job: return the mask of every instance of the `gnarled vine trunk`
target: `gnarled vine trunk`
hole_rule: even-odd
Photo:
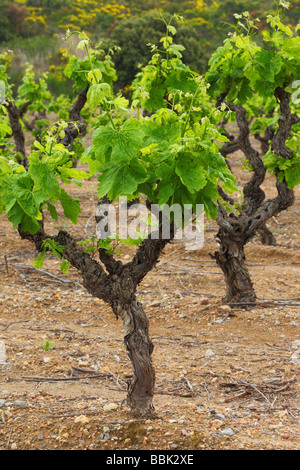
[[[215,253],[213,257],[224,273],[226,288],[226,295],[223,301],[232,305],[239,304],[243,309],[254,304],[257,298],[245,260],[244,246],[258,233],[261,237],[262,243],[270,245],[275,243],[273,235],[266,225],[268,220],[293,205],[295,197],[293,190],[289,189],[286,181],[279,178],[279,168],[275,170],[277,196],[272,199],[265,200],[265,194],[261,187],[264,181],[267,170],[259,153],[252,145],[250,139],[250,129],[246,111],[241,105],[226,103],[227,107],[236,114],[236,120],[239,130],[239,137],[225,144],[221,152],[225,158],[231,153],[239,149],[243,152],[252,167],[252,175],[249,181],[243,187],[244,200],[242,209],[237,216],[232,212],[228,214],[220,202],[219,204],[218,219],[219,230],[217,237],[221,249]],[[264,137],[259,137],[262,147],[262,153],[265,154],[270,149],[279,156],[288,160],[294,152],[285,145],[293,125],[300,122],[300,118],[292,114],[290,104],[290,94],[283,88],[278,87],[275,91],[275,95],[280,104],[280,116],[276,132],[271,125],[266,130]],[[220,195],[229,202],[229,198],[220,191]],[[219,98],[224,100],[226,93]]]
[[[141,416],[152,415],[154,411],[153,403],[155,380],[155,371],[153,366],[151,357],[154,347],[149,335],[149,323],[141,303],[134,297],[131,302],[125,305],[121,302],[117,302],[112,305],[113,310],[115,314],[121,317],[124,323],[125,330],[124,335],[124,342],[133,367],[134,377],[132,381],[129,385],[128,391],[127,402],[129,407],[134,414]]]
[[[244,249],[244,242],[232,241],[226,238],[226,242],[222,241],[222,235],[219,234],[220,242],[220,251],[215,253],[215,258],[224,275],[226,287],[226,295],[223,299],[224,302],[233,305],[231,306],[238,305],[241,307],[247,307],[256,302],[256,295],[254,289],[246,263]]]
[[[228,216],[225,210],[219,204],[219,211],[218,220],[219,230],[217,237],[220,249],[213,256],[219,266],[223,272],[226,286],[226,295],[222,300],[230,305],[239,304],[240,307],[244,308],[256,302],[256,296],[249,272],[246,263],[244,248],[247,240],[247,230],[245,230],[245,223],[244,219],[234,215]]]

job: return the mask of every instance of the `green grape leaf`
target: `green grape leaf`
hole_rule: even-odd
[[[115,200],[122,195],[131,195],[135,193],[139,184],[144,183],[147,179],[147,173],[143,166],[139,162],[135,157],[129,164],[117,164],[113,162],[108,163],[102,170],[102,174],[99,178],[100,184],[98,188],[98,195],[100,198],[107,194],[110,200]]]
[[[59,198],[60,201],[64,211],[64,215],[75,224],[77,224],[78,218],[78,216],[81,211],[80,204],[78,200],[73,198],[70,196],[68,194],[63,188],[61,188],[61,192]]]
[[[58,216],[57,211],[54,205],[48,202],[47,205],[48,209],[53,220],[58,221]]]
[[[22,209],[28,216],[37,218],[39,215],[39,207],[36,203],[32,190],[33,182],[30,175],[26,174],[21,175],[13,177],[10,181],[11,188],[14,196],[19,205]]]
[[[300,184],[300,158],[299,158],[294,161],[290,167],[286,169],[285,174],[285,179],[288,185],[288,189],[293,189],[298,185]]]
[[[133,158],[137,156],[142,146],[144,134],[142,130],[137,127],[137,121],[131,120],[119,130],[114,129],[109,127],[96,129],[93,141],[94,147],[94,154],[96,159],[102,162],[105,162],[105,158],[108,154],[111,150],[110,157],[111,161],[123,165],[121,164],[129,163]]]
[[[21,222],[24,214],[24,212],[21,207],[18,203],[15,198],[12,198],[11,202],[5,207],[5,211],[8,219],[13,225],[13,228],[16,229]]]
[[[158,184],[156,189],[156,193],[158,198],[158,204],[161,205],[166,204],[169,200],[174,194],[180,180],[179,179],[175,172],[175,167],[174,163],[170,165],[164,161],[159,167],[157,171],[157,176],[160,180]]]
[[[107,99],[105,98],[109,98],[111,94],[111,88],[109,84],[105,83],[99,83],[101,84],[97,84],[91,85],[88,91],[87,96],[88,101],[95,109]]]
[[[44,250],[33,262],[33,266],[34,268],[39,270],[43,267],[46,254],[46,250]]]
[[[35,161],[30,161],[30,163],[28,171],[34,181],[36,189],[42,189],[45,194],[50,198],[48,199],[58,200],[60,195],[61,189],[58,181],[53,171],[50,166],[45,162],[37,161],[33,160]]]
[[[196,162],[188,155],[184,154],[179,155],[179,160],[176,164],[175,170],[181,181],[188,189],[192,193],[199,191],[204,188],[207,182],[207,173],[205,169]]]
[[[67,274],[68,273],[71,266],[71,263],[69,261],[65,260],[61,263],[60,268],[60,270],[63,274]]]
[[[291,38],[287,38],[283,41],[282,48],[282,49],[288,56],[293,58],[297,60],[299,64],[300,58],[300,38],[298,35],[297,37]]]

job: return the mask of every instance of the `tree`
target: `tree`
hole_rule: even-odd
[[[11,4],[10,0],[2,0],[0,6],[0,43],[8,41],[13,38],[14,34],[14,29],[13,25],[10,20],[8,13],[10,9]]]
[[[215,141],[228,141],[217,130],[200,105],[206,93],[206,86],[201,77],[182,63],[181,55],[182,46],[174,44],[173,37],[176,31],[171,22],[165,23],[167,31],[161,42],[162,46],[153,50],[153,56],[136,83],[136,93],[133,105],[137,116],[132,115],[121,122],[114,119],[115,113],[129,104],[122,95],[114,96],[111,85],[102,81],[103,73],[100,66],[94,64],[89,40],[85,34],[81,33],[78,47],[86,50],[89,66],[81,75],[89,84],[87,95],[88,103],[95,108],[100,107],[108,119],[108,124],[100,126],[94,133],[92,146],[86,151],[83,161],[88,164],[89,173],[72,168],[70,153],[60,140],[67,125],[62,123],[52,126],[40,142],[36,142],[28,158],[28,170],[4,157],[0,158],[0,210],[4,211],[22,238],[31,241],[40,253],[34,265],[40,268],[48,250],[63,260],[62,268],[65,272],[69,264],[77,269],[83,280],[84,287],[94,296],[109,304],[117,318],[121,318],[125,324],[124,341],[133,366],[134,376],[128,391],[128,403],[132,411],[140,415],[152,414],[155,379],[155,372],[152,361],[153,344],[149,335],[149,324],[142,305],[136,297],[137,287],[157,262],[167,244],[172,242],[177,230],[183,228],[183,221],[165,212],[166,206],[177,206],[181,209],[188,205],[191,216],[197,213],[197,206],[202,203],[208,217],[216,216],[220,183],[226,191],[234,191],[234,179]],[[98,195],[102,209],[101,198],[106,195],[112,202],[122,196],[132,200],[142,193],[147,201],[147,207],[160,216],[158,226],[153,235],[128,240],[137,245],[136,252],[131,261],[125,264],[116,259],[113,248],[115,237],[97,238],[96,248],[99,258],[99,262],[68,233],[62,230],[56,235],[48,235],[43,216],[44,211],[49,211],[52,218],[57,219],[56,204],[61,203],[66,217],[76,224],[80,210],[79,200],[71,198],[61,184],[82,181],[96,174],[99,182]],[[143,118],[140,110],[148,100],[148,93],[153,95],[156,109],[150,118]],[[169,232],[165,234],[163,226],[167,219]]]

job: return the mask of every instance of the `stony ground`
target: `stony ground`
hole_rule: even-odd
[[[150,319],[151,333],[155,347],[153,358],[157,376],[155,402],[156,420],[136,420],[131,417],[125,402],[127,382],[133,372],[122,341],[123,328],[106,305],[90,296],[81,285],[81,279],[72,268],[67,276],[60,273],[58,259],[48,258],[41,273],[31,267],[36,254],[29,242],[22,242],[2,215],[0,224],[0,450],[13,449],[24,450],[140,449],[179,450],[259,449],[300,450],[299,375],[300,353],[300,295],[299,291],[300,247],[300,188],[296,188],[297,202],[293,208],[272,220],[269,225],[278,239],[275,247],[264,247],[257,237],[246,248],[248,264],[259,299],[258,305],[248,310],[231,310],[220,302],[225,288],[221,272],[209,255],[217,248],[215,222],[207,222],[204,247],[197,251],[187,251],[184,243],[177,242],[167,248],[157,267],[140,286],[138,294]],[[80,190],[83,212],[79,227],[70,227],[63,222],[55,225],[49,222],[51,229],[68,228],[79,238],[88,233],[95,206],[95,180]],[[128,260],[133,248],[125,248],[120,255],[121,259]],[[271,188],[272,178],[268,178],[265,188]],[[238,155],[232,164],[238,164]]]

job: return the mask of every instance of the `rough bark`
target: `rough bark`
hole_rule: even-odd
[[[149,327],[148,320],[142,306],[133,295],[131,302],[125,304],[120,300],[112,302],[112,308],[116,315],[122,318],[125,327],[124,338],[124,342],[133,367],[134,377],[128,388],[127,403],[133,413],[140,416],[148,416],[154,413],[153,399],[154,395],[155,379],[155,371],[153,366],[151,357],[154,347],[149,335]]]
[[[238,304],[242,309],[256,302],[256,296],[248,269],[246,263],[244,250],[245,242],[245,231],[242,222],[235,216],[228,217],[224,209],[220,206],[218,219],[219,229],[217,236],[220,246],[219,251],[215,252],[214,257],[217,263],[223,272],[226,288],[226,295],[222,302],[234,305]]]
[[[20,122],[20,116],[21,118],[20,112],[16,105],[13,101],[8,101],[6,105],[8,112],[10,123],[15,144],[16,152],[22,155],[20,162],[27,170],[28,166],[28,160],[26,155],[25,144],[25,137]]]
[[[272,232],[271,231],[266,225],[267,224],[263,224],[262,227],[257,230],[258,235],[260,236],[261,242],[263,245],[270,246],[276,246],[276,239]]]
[[[65,136],[61,142],[68,150],[72,150],[74,140],[80,136],[84,136],[86,132],[86,125],[82,118],[81,114],[80,114],[87,101],[87,94],[89,87],[87,89],[79,93],[76,101],[73,105],[70,111],[68,127],[65,130]]]
[[[243,187],[245,211],[249,215],[253,214],[265,199],[265,194],[260,187],[264,180],[266,172],[266,168],[263,163],[258,152],[252,146],[250,142],[250,133],[249,124],[246,117],[246,110],[240,105],[236,105],[229,103],[225,103],[232,111],[236,112],[236,120],[239,130],[238,146],[243,152],[246,158],[252,166],[253,170],[252,176],[249,182]]]

